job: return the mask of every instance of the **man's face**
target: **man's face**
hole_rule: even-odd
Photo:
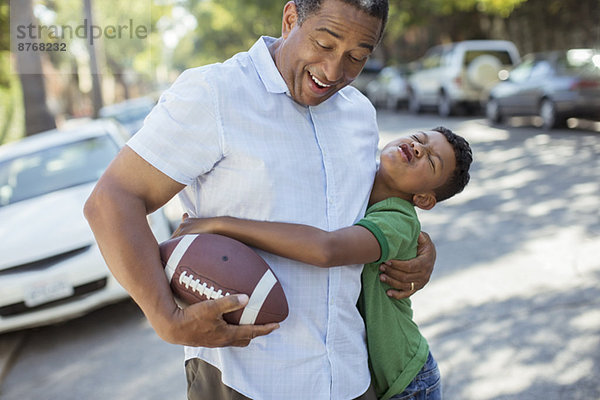
[[[301,26],[298,24],[295,3],[289,2],[284,9],[282,35],[282,43],[274,54],[277,67],[284,79],[294,100],[302,105],[316,106],[353,81],[359,74],[378,41],[382,21],[338,0],[325,0],[319,10],[305,19]]]

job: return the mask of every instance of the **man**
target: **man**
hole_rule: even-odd
[[[387,19],[387,1],[297,0],[284,6],[281,38],[261,38],[248,52],[238,54],[227,62],[185,71],[163,96],[140,130],[108,168],[86,204],[85,211],[110,270],[138,304],[159,336],[169,342],[185,345],[189,398],[274,399],[353,399],[366,393],[369,381],[363,322],[355,306],[360,290],[360,267],[348,266],[324,270],[261,252],[276,273],[288,297],[290,315],[281,325],[233,326],[224,323],[221,314],[244,307],[248,296],[232,296],[179,309],[174,302],[161,265],[157,245],[145,218],[179,192],[187,212],[194,217],[229,215],[242,218],[296,222],[331,230],[353,223],[364,215],[376,166],[377,129],[374,109],[356,89],[345,87],[355,79],[380,39]],[[386,282],[401,291],[391,291],[393,296],[406,297],[425,285],[433,267],[435,251],[429,239],[423,236],[422,256],[410,262],[384,266]]]

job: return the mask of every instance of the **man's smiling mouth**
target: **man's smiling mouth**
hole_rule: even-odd
[[[313,73],[308,72],[311,78],[317,85],[318,86],[322,88],[328,88],[333,86],[334,85],[329,85],[322,82],[312,74]]]

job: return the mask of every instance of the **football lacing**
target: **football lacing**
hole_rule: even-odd
[[[191,288],[193,292],[197,292],[201,295],[205,296],[209,299],[218,299],[231,294],[227,292],[223,295],[221,289],[215,291],[215,287],[211,286],[209,288],[207,282],[202,282],[198,277],[196,280],[192,274],[188,275],[186,271],[183,271],[179,277],[179,283],[185,285],[186,290],[187,289]]]

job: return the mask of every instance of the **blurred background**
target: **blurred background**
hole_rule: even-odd
[[[0,38],[0,143],[52,128],[73,117],[96,117],[103,106],[142,96],[155,98],[183,69],[227,59],[237,52],[247,50],[260,35],[279,36],[283,0],[260,0],[249,2],[229,0],[147,0],[130,4],[87,0],[21,0],[12,2],[13,11],[23,22],[50,27],[78,27],[85,16],[96,25],[103,26],[131,20],[147,28],[147,36],[140,40],[110,39],[105,35],[92,46],[86,46],[86,39],[57,34],[58,39],[50,37],[48,28],[42,32],[42,42],[65,42],[67,51],[28,52],[27,57],[18,57],[22,52],[11,52],[10,15],[9,0],[1,0],[0,5],[0,25],[3,32]],[[413,1],[391,0],[388,25],[383,40],[360,79],[370,78],[384,66],[400,66],[407,72],[434,45],[476,39],[503,39],[512,41],[522,55],[534,52],[580,48],[598,49],[600,41],[599,2],[595,0],[432,0]],[[31,65],[40,65],[38,74],[31,73]],[[365,91],[365,83],[356,82]]]
[[[468,139],[475,153],[471,182],[464,192],[420,216],[424,230],[432,235],[439,255],[428,287],[413,296],[415,316],[437,357],[443,375],[446,400],[557,399],[600,400],[600,260],[600,0],[391,0],[389,21],[382,42],[353,84],[377,106],[381,145],[398,136],[445,125]],[[261,35],[279,36],[284,0],[151,0],[128,2],[88,0],[0,0],[0,399],[185,399],[182,348],[162,342],[108,271],[81,212],[84,201],[113,156],[139,128],[161,94],[184,69],[221,61],[249,48]],[[147,218],[158,241],[168,238],[182,213],[176,200]]]

